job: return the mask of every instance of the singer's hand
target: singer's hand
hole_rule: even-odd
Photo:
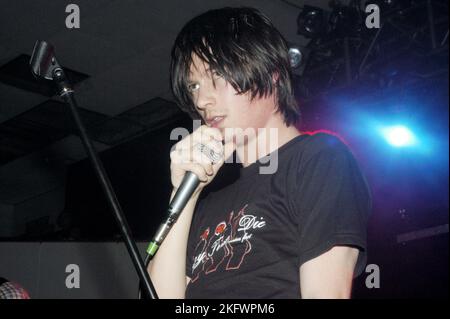
[[[197,194],[214,179],[219,169],[224,163],[227,158],[234,152],[235,146],[233,141],[229,142],[224,145],[222,144],[223,138],[221,130],[203,125],[196,129],[193,133],[187,136],[174,145],[170,154],[171,162],[170,168],[171,170],[171,179],[174,189],[178,189],[181,182],[187,171],[193,172],[199,179],[200,183],[195,192]],[[214,151],[215,154],[222,155],[218,161],[213,164],[210,157],[201,152],[199,146],[201,144]]]

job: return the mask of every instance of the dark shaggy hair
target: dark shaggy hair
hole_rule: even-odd
[[[284,118],[284,122],[289,126],[296,123],[299,119],[299,112],[297,104],[294,98],[291,82],[292,78],[286,41],[280,33],[272,24],[268,18],[257,10],[252,8],[241,7],[243,8],[226,8],[209,11],[194,18],[185,25],[177,37],[172,49],[171,72],[171,82],[173,92],[181,109],[190,114],[192,118],[197,119],[201,118],[196,109],[187,86],[190,68],[194,54],[208,64],[211,70],[220,73],[227,82],[231,84],[238,94],[244,94],[251,91],[251,99],[271,95],[276,87],[278,112],[281,112]],[[273,82],[274,77],[278,80]]]

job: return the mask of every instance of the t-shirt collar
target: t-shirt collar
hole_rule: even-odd
[[[250,176],[252,176],[259,172],[260,167],[270,166],[270,157],[276,152],[278,152],[278,156],[283,153],[305,137],[308,135],[302,134],[293,138],[281,146],[277,149],[266,155],[262,157],[253,163],[246,167],[240,167],[240,179],[244,179]]]

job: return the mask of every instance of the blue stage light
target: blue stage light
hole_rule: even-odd
[[[414,135],[411,130],[404,126],[400,125],[386,127],[381,130],[382,134],[386,140],[389,144],[395,147],[406,147],[415,145],[417,141]]]

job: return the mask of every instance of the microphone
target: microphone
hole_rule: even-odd
[[[147,253],[151,258],[155,255],[158,249],[183,210],[195,190],[198,186],[200,182],[199,178],[192,172],[187,171],[179,187],[169,205],[168,212],[169,214],[165,222],[161,224],[147,249]],[[218,153],[204,144],[199,143],[194,146],[204,155],[206,155],[211,160],[213,164],[217,163],[223,156],[223,154]]]
[[[31,57],[29,63],[33,74],[37,77],[42,77],[48,80],[53,80],[55,70],[59,70],[62,68],[57,61],[55,55],[55,51],[53,46],[45,41],[36,40]]]

